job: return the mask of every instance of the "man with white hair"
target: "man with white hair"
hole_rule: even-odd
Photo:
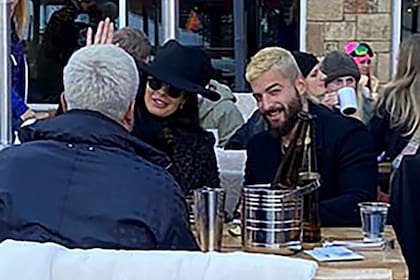
[[[21,137],[23,144],[3,150],[0,155],[0,240],[11,239],[45,242],[54,242],[72,248],[153,249],[172,249],[193,250],[197,247],[188,225],[186,205],[181,190],[165,169],[170,163],[164,155],[130,135],[133,119],[134,102],[139,84],[139,75],[133,58],[119,47],[109,44],[84,47],[74,53],[64,70],[64,93],[61,98],[64,114],[47,120],[40,121],[22,130]]]

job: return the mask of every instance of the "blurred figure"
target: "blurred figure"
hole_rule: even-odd
[[[39,91],[49,98],[43,98],[51,103],[59,103],[59,97],[63,90],[63,85],[62,80],[63,74],[63,70],[73,52],[86,45],[86,33],[89,26],[96,28],[100,20],[100,13],[97,8],[96,0],[69,0],[68,5],[54,12],[51,16],[48,23],[39,48],[36,64],[37,64],[37,74],[40,85]],[[89,17],[89,23],[76,21],[76,20],[81,13],[87,13]]]
[[[146,250],[159,249],[171,250],[176,249],[193,250],[197,247],[188,225],[186,205],[182,193],[174,180],[165,170],[170,163],[166,157],[129,133],[133,125],[134,102],[139,84],[138,72],[133,58],[120,48],[109,44],[84,47],[73,54],[64,70],[64,83],[65,91],[61,98],[65,114],[24,127],[21,132],[23,144],[0,151],[0,203],[2,210],[0,224],[5,226],[0,234],[0,240],[10,239],[44,242],[54,242],[70,248],[142,249]],[[25,170],[24,177],[18,170]]]
[[[345,53],[352,56],[357,65],[358,65],[361,76],[358,86],[367,88],[371,93],[375,100],[377,96],[378,80],[374,75],[373,71],[375,66],[374,63],[375,55],[373,50],[370,45],[365,42],[349,42],[345,47]]]
[[[396,75],[389,83],[384,86],[375,109],[375,115],[369,123],[369,129],[375,142],[377,155],[388,161],[394,160],[401,152],[419,127],[420,121],[420,114],[419,110],[420,106],[420,34],[413,34],[401,43],[399,51]]]
[[[354,115],[352,115],[360,120],[364,123],[367,124],[372,116],[373,112],[374,101],[370,96],[366,96],[363,91],[359,89],[358,85],[361,75],[358,67],[351,56],[338,51],[333,51],[325,56],[322,62],[321,69],[327,76],[325,81],[327,89],[326,93],[321,102],[332,109],[338,111],[339,104],[338,95],[338,90],[345,87],[350,87],[355,90],[356,94],[358,109]]]
[[[112,43],[122,48],[139,62],[142,61],[148,63],[150,59],[150,55],[151,47],[146,34],[142,31],[138,29],[129,27],[124,27],[115,32],[114,37],[113,35]]]
[[[218,137],[219,141],[218,146],[223,147],[239,127],[243,126],[244,120],[241,113],[235,104],[236,98],[229,87],[214,80],[210,80],[208,87],[208,89],[217,93],[221,96],[218,101],[212,101],[202,98],[199,102],[199,113],[200,125],[205,129],[218,129]]]
[[[16,131],[22,123],[28,119],[35,117],[35,113],[28,108],[24,101],[27,94],[27,82],[26,72],[28,68],[24,52],[24,47],[21,39],[25,29],[27,27],[28,15],[28,5],[27,0],[13,0],[11,3],[11,52],[10,56],[12,68],[12,91],[11,95],[12,99],[12,131]]]
[[[151,64],[140,63],[140,68],[147,79],[147,85],[137,99],[135,121],[133,134],[168,155],[172,162],[172,166],[169,170],[186,194],[193,190],[204,186],[211,187],[219,187],[220,183],[214,147],[215,140],[212,133],[204,131],[199,123],[197,94],[216,102],[221,96],[205,88],[209,82],[214,70],[211,65],[210,59],[206,53],[199,49],[184,46],[174,40],[170,40],[162,46],[154,60]]]
[[[313,55],[305,52],[293,51],[292,53],[302,74],[305,79],[306,93],[311,100],[317,103],[320,103],[322,96],[325,94],[326,90],[325,84],[326,76],[320,69],[320,65],[318,59]],[[245,124],[239,129],[236,132],[229,140],[224,149],[246,149],[249,140],[255,135],[268,129],[269,127],[266,121],[258,110],[256,110]]]

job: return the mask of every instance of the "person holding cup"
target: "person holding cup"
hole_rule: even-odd
[[[328,54],[327,55],[322,62],[321,69],[327,76],[325,82],[327,90],[321,102],[331,109],[337,108],[343,114],[353,116],[360,120],[366,124],[370,120],[373,109],[373,99],[366,96],[358,89],[358,85],[361,75],[358,67],[350,55],[337,51],[335,51]]]

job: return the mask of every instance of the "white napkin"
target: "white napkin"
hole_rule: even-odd
[[[212,279],[225,280],[239,279],[244,280],[254,280],[289,279],[304,280],[313,278],[317,269],[317,264],[311,261],[272,255],[252,254],[240,252],[232,253],[212,253],[169,251],[131,251],[94,249],[86,250],[76,249],[70,250],[58,245],[50,243],[20,242],[6,239],[0,246],[0,279],[15,280],[70,280],[74,279],[83,280],[143,280],[194,280],[208,280]]]
[[[322,262],[331,261],[342,261],[359,260],[363,260],[364,258],[363,256],[343,246],[331,246],[333,247],[329,247],[315,248],[312,250],[303,251],[305,252],[305,254],[309,255],[318,261]]]
[[[243,173],[245,168],[246,159],[247,157],[246,150],[230,150],[216,149],[216,155],[219,169],[224,170],[234,170]]]

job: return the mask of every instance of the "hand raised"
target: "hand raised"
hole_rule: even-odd
[[[93,33],[92,28],[89,27],[87,32],[87,36],[86,45],[87,46],[94,44],[111,44],[114,34],[114,25],[110,20],[109,18],[106,18],[105,21],[100,21],[95,35],[93,39]]]

